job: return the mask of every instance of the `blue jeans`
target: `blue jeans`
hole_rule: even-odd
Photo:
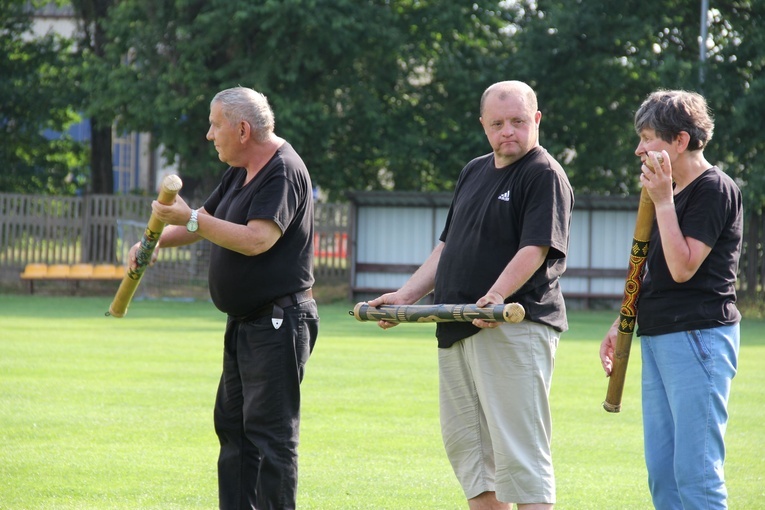
[[[284,309],[284,322],[278,330],[274,329],[269,316],[248,322],[240,322],[229,316],[224,341],[223,371],[216,400],[214,415],[215,429],[220,442],[220,452],[218,462],[219,506],[220,510],[290,510],[295,508],[298,470],[297,450],[299,438],[300,406],[300,386],[306,365],[317,338],[319,321],[316,304],[313,300]]]
[[[728,418],[727,406],[732,378],[736,375],[739,346],[739,324],[708,329],[641,337],[642,367],[642,399],[645,455],[650,489],[654,506],[657,510],[727,509],[727,495],[723,467],[725,454],[724,435]]]

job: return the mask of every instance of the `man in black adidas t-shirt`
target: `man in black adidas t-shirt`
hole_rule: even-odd
[[[508,508],[513,502],[522,510],[553,508],[555,501],[555,483],[550,449],[551,420],[548,400],[555,352],[561,332],[567,330],[566,311],[558,280],[564,270],[574,196],[562,167],[537,143],[541,116],[534,91],[523,82],[499,82],[486,89],[481,99],[480,120],[493,152],[470,161],[461,172],[440,241],[426,261],[401,289],[370,301],[369,305],[414,303],[433,290],[436,303],[490,305],[516,301],[524,306],[527,319],[519,324],[500,324],[476,320],[471,323],[438,323],[441,428],[447,454],[471,508]],[[392,323],[380,322],[382,328],[392,327]]]

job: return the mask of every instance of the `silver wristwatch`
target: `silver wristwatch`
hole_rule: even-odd
[[[190,218],[186,225],[186,227],[188,232],[196,232],[198,228],[198,210],[192,210]]]

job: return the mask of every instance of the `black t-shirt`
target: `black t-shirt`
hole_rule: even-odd
[[[435,284],[435,302],[447,304],[474,303],[487,292],[519,249],[528,246],[550,246],[546,261],[530,279],[513,295],[507,298],[505,302],[518,302],[524,306],[528,320],[548,325],[561,332],[568,329],[565,307],[559,284],[559,277],[564,272],[574,198],[567,176],[559,164],[541,147],[535,147],[520,160],[504,168],[495,168],[493,154],[487,154],[468,163],[459,176],[453,199],[440,240],[445,242],[437,270]],[[480,330],[469,323],[438,323],[436,332],[440,347],[448,347],[459,340],[474,334]]]
[[[204,204],[205,210],[217,218],[243,225],[253,219],[273,220],[282,231],[282,236],[267,252],[254,256],[247,256],[212,244],[209,274],[209,284],[212,301],[219,310],[233,316],[244,316],[282,296],[308,289],[313,285],[313,202],[311,181],[305,164],[290,144],[284,143],[266,165],[250,182],[243,186],[246,169],[230,167],[224,174],[220,183]]]
[[[655,335],[734,324],[740,320],[740,314],[735,304],[736,298],[735,285],[742,240],[743,218],[741,193],[734,181],[715,166],[707,170],[674,197],[675,205],[680,228],[684,236],[696,239],[711,247],[711,251],[692,278],[685,283],[677,283],[672,278],[666,262],[656,221],[651,235],[645,273],[638,303],[638,335]]]

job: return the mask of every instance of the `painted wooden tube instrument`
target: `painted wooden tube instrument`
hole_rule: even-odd
[[[165,225],[164,223],[152,214],[149,219],[144,233],[140,242],[140,246],[136,254],[136,267],[127,270],[106,315],[110,315],[119,318],[124,316],[145,271],[151,261],[152,255]],[[162,182],[157,201],[168,206],[173,203],[182,186],[182,180],[176,175],[168,175]]]
[[[655,216],[655,207],[644,187],[641,192],[632,244],[629,257],[629,267],[624,289],[624,295],[620,310],[612,370],[610,375],[606,399],[603,403],[604,409],[609,412],[618,413],[621,409],[622,396],[625,380],[633,334],[636,324],[638,300],[642,283],[643,272],[648,252],[650,237]]]
[[[423,305],[383,305],[376,307],[372,307],[363,302],[358,304],[348,313],[360,321],[378,321],[382,320],[395,323],[438,322],[470,322],[474,319],[481,319],[489,321],[517,323],[523,320],[525,313],[523,306],[518,303],[513,303],[480,307],[474,304],[445,304]]]

